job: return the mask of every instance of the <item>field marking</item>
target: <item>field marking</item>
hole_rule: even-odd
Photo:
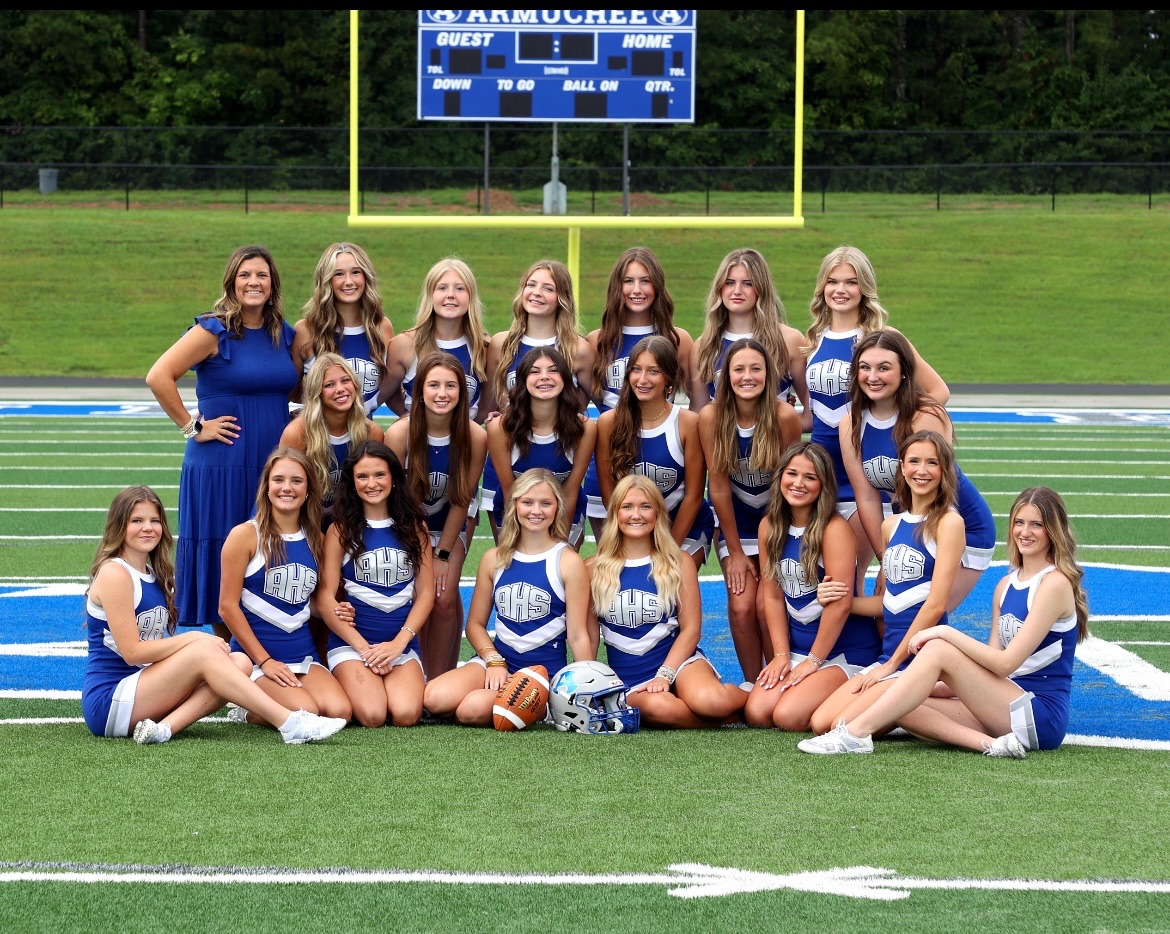
[[[38,471],[43,472],[50,470],[55,473],[66,471],[85,471],[91,473],[101,473],[110,472],[123,473],[132,472],[136,473],[170,471],[177,469],[176,467],[160,466],[124,466],[96,467],[91,465],[83,466],[15,465],[13,466],[4,466],[2,471]]]
[[[1164,641],[1148,641],[1126,640],[1117,640],[1112,643],[1119,646],[1136,646],[1159,647],[1170,647],[1170,642]]]
[[[1112,459],[1098,460],[1083,459],[1028,460],[988,457],[976,457],[968,458],[964,456],[960,459],[965,463],[972,462],[983,464],[1006,464],[1042,466],[1049,464],[1074,465],[1138,466],[1154,466],[1165,467],[1166,460],[1149,461],[1119,460]],[[1031,474],[1019,473],[1021,474],[1006,474],[1012,476],[1030,476]],[[1051,476],[1045,472],[1044,476]]]
[[[39,490],[121,490],[126,485],[122,484],[91,484],[87,485],[53,484],[0,484],[0,489]],[[163,485],[159,484],[150,484],[154,490],[179,490],[178,484]],[[1162,495],[1170,495],[1170,494],[1125,494],[1129,496]]]
[[[1132,499],[1141,498],[1170,498],[1170,493],[1165,492],[1099,491],[1073,491],[1062,489],[1061,494],[1066,500],[1073,497],[1103,497]],[[983,490],[979,491],[984,497],[993,496],[1016,496],[1021,491],[1017,490],[991,491]],[[158,489],[163,487],[154,487]]]
[[[1121,550],[1152,550],[1156,551],[1165,550],[1170,550],[1170,545],[1135,545],[1113,544],[1098,544],[1078,542],[1077,547],[1080,550],[1090,549]],[[1006,547],[1006,541],[996,541],[996,547]],[[1086,562],[1078,562],[1083,564]],[[1138,568],[1144,570],[1144,568]]]
[[[1170,452],[1161,448],[1133,447],[1119,447],[1112,444],[1100,451],[1073,446],[1046,447],[1039,444],[1026,446],[982,445],[972,445],[961,443],[955,446],[960,453],[968,451],[1006,451],[1011,452],[1022,451],[1034,454],[1052,452],[1076,452],[1099,453],[1113,452],[1124,453],[1156,453],[1161,454]]]
[[[1076,647],[1076,659],[1100,672],[1137,697],[1149,701],[1170,701],[1170,673],[1155,666],[1135,654],[1115,643],[1091,635]]]
[[[1154,514],[1132,514],[1110,513],[1103,514],[1095,513],[1069,513],[1069,519],[1170,519],[1170,515],[1164,513]],[[1009,513],[993,513],[994,518],[1008,519]],[[86,507],[85,511],[93,511]],[[70,511],[66,509],[60,511]]]
[[[69,445],[81,445],[94,446],[95,442],[87,440],[77,440],[52,438],[50,439],[5,439],[7,443],[14,447],[22,445],[52,445],[56,446]],[[154,438],[148,441],[130,441],[112,440],[105,438],[97,446],[133,446],[137,448],[144,444],[163,445],[174,447],[180,447],[179,443],[169,438]],[[112,454],[120,452],[109,452]]]
[[[73,540],[92,541],[101,537],[99,532],[92,535],[0,535],[0,541],[39,541],[52,540],[69,541]]]
[[[38,699],[61,700],[81,700],[81,690],[27,689],[0,689],[0,699]]]
[[[117,457],[124,458],[128,456],[128,452],[87,452],[85,456],[108,457]],[[133,452],[135,457],[176,457],[182,459],[182,453],[143,453]],[[6,451],[0,453],[0,457],[16,457],[25,458],[33,456],[47,456],[42,453],[33,455],[28,452],[16,452]],[[48,469],[46,466],[39,469]]]
[[[85,658],[88,654],[86,641],[60,641],[58,642],[23,643],[0,644],[0,656],[46,657],[58,657]]]
[[[596,886],[667,886],[667,894],[686,899],[783,890],[880,901],[907,899],[913,890],[961,890],[1170,894],[1170,882],[1135,880],[1131,881],[933,878],[900,875],[894,870],[862,866],[779,874],[691,863],[671,864],[663,873],[508,873],[413,870],[302,870],[240,867],[176,869],[168,867],[114,866],[94,864],[0,862],[0,882],[175,884],[397,884]]]
[[[0,507],[0,513],[108,513],[108,507]],[[165,508],[173,511],[178,507],[164,504]]]
[[[1046,473],[1045,477],[1049,479],[1074,479],[1079,480],[1094,479],[1128,481],[1132,480],[1153,481],[1170,481],[1170,475],[1131,475],[1109,474],[1058,474]],[[969,477],[977,477],[984,478],[1033,477],[1033,472],[974,472],[965,470],[964,473]]]

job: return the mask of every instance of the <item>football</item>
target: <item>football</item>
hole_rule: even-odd
[[[493,709],[493,724],[497,731],[518,731],[542,719],[546,712],[549,693],[548,673],[544,666],[537,665],[523,668],[510,675],[499,689]]]

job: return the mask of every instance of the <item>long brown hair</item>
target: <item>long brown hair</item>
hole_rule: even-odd
[[[1007,548],[1009,565],[1020,568],[1022,561],[1012,530],[1017,512],[1026,505],[1034,506],[1039,512],[1049,541],[1049,559],[1068,580],[1073,590],[1078,627],[1078,642],[1083,641],[1089,634],[1088,624],[1089,614],[1087,595],[1083,585],[1084,571],[1076,561],[1076,540],[1070,525],[1066,508],[1062,497],[1055,491],[1045,486],[1036,486],[1025,489],[1017,496],[1010,509],[1007,527]]]
[[[172,555],[173,539],[163,504],[155,491],[148,486],[136,485],[124,489],[115,495],[108,510],[104,531],[89,572],[90,585],[103,565],[112,558],[119,557],[125,544],[126,532],[132,511],[139,504],[148,503],[155,507],[161,521],[161,532],[159,540],[148,556],[148,564],[163,592],[168,619],[167,632],[173,634],[178,622],[175,600],[175,569]]]
[[[322,491],[319,485],[316,472],[304,453],[288,446],[279,446],[267,457],[257,491],[255,521],[260,533],[260,548],[265,558],[265,568],[269,569],[285,560],[287,553],[282,535],[276,523],[268,492],[269,481],[275,464],[282,459],[292,460],[302,468],[306,476],[306,497],[300,511],[300,524],[315,560],[319,563],[322,559],[322,522],[323,514]]]
[[[469,468],[470,442],[469,405],[465,373],[458,359],[449,353],[438,352],[429,354],[420,362],[416,381],[415,402],[407,424],[407,452],[406,483],[420,503],[425,502],[431,490],[429,458],[430,452],[425,405],[422,400],[426,378],[430,371],[437,368],[449,369],[456,375],[459,386],[458,397],[451,411],[450,426],[447,498],[454,507],[463,508],[469,504],[475,492],[478,479]]]
[[[354,477],[355,465],[364,458],[375,458],[383,461],[388,467],[391,484],[387,505],[388,514],[397,530],[400,541],[416,573],[422,561],[422,535],[426,530],[424,509],[407,484],[404,468],[392,450],[382,443],[374,440],[368,440],[352,448],[341,470],[333,513],[343,554],[359,554],[365,550],[364,535],[366,527],[364,504],[357,492]]]
[[[801,537],[800,561],[805,580],[810,584],[818,581],[818,568],[822,558],[824,537],[828,524],[836,517],[837,489],[832,459],[827,450],[817,442],[796,441],[784,451],[773,479],[771,495],[766,515],[769,522],[769,533],[764,543],[769,561],[761,563],[761,570],[773,581],[780,582],[779,560],[782,554],[786,537],[793,523],[793,509],[782,495],[780,483],[783,474],[795,456],[803,456],[811,462],[821,487]]]
[[[677,350],[674,343],[663,335],[651,335],[640,340],[631,350],[618,402],[614,409],[609,468],[610,475],[615,483],[633,471],[640,455],[642,440],[641,436],[642,416],[639,402],[634,398],[631,383],[632,368],[640,353],[650,353],[666,380],[664,401],[669,401],[671,394],[679,384],[681,373]]]
[[[535,347],[526,353],[517,368],[516,381],[509,393],[509,404],[502,418],[502,426],[511,446],[517,448],[522,455],[527,455],[532,443],[533,419],[530,396],[526,384],[527,377],[537,362],[543,358],[553,362],[562,377],[564,388],[557,398],[556,425],[557,450],[564,455],[573,455],[585,431],[575,400],[577,396],[573,389],[572,374],[564,357],[552,347]]]
[[[956,504],[958,487],[953,448],[949,441],[934,431],[925,430],[912,433],[898,448],[898,468],[895,481],[895,499],[908,511],[912,508],[912,492],[902,469],[909,447],[918,442],[929,442],[935,446],[941,471],[940,483],[924,519],[915,529],[915,534],[921,542],[927,538],[935,539],[940,521]]]
[[[744,350],[751,350],[760,354],[764,360],[765,372],[764,389],[756,401],[755,426],[748,463],[752,470],[773,473],[778,467],[783,453],[780,448],[782,437],[776,392],[778,367],[763,345],[753,338],[736,340],[728,349],[718,383],[714,404],[716,415],[713,436],[713,455],[709,470],[714,473],[729,474],[734,472],[739,457],[736,397],[732,388],[731,364],[735,355]]]
[[[607,370],[614,360],[622,335],[625,304],[622,287],[627,268],[633,262],[639,263],[647,270],[655,295],[649,311],[654,333],[667,337],[678,347],[681,341],[674,329],[674,303],[666,286],[664,272],[655,254],[646,247],[631,247],[620,255],[611,270],[598,338],[598,348],[593,371],[593,386],[604,387]]]
[[[244,327],[242,309],[236,294],[236,278],[240,267],[245,261],[256,258],[263,259],[269,267],[271,290],[262,312],[263,325],[276,347],[281,343],[284,321],[280,276],[272,255],[265,247],[258,245],[249,245],[236,248],[228,258],[223,279],[223,290],[210,315],[219,319],[233,336],[240,337]]]
[[[312,355],[319,356],[326,353],[339,353],[343,324],[337,308],[332,282],[341,253],[352,253],[366,283],[358,306],[361,323],[369,344],[371,358],[377,365],[381,373],[385,373],[387,364],[387,345],[382,333],[381,326],[386,317],[378,287],[377,275],[368,255],[361,247],[349,242],[337,242],[328,246],[320,258],[314,271],[312,295],[302,308],[302,317],[310,333]]]

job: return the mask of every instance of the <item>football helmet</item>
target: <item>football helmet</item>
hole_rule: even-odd
[[[572,663],[558,671],[550,683],[549,707],[554,725],[558,730],[597,734],[633,733],[638,731],[640,722],[640,710],[627,704],[625,684],[609,666],[596,661],[581,661]]]

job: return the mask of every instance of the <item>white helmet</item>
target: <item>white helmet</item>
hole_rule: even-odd
[[[639,730],[640,711],[626,703],[626,686],[611,668],[597,661],[582,661],[569,664],[556,673],[550,683],[549,706],[554,724],[558,730],[588,733],[633,733]]]

